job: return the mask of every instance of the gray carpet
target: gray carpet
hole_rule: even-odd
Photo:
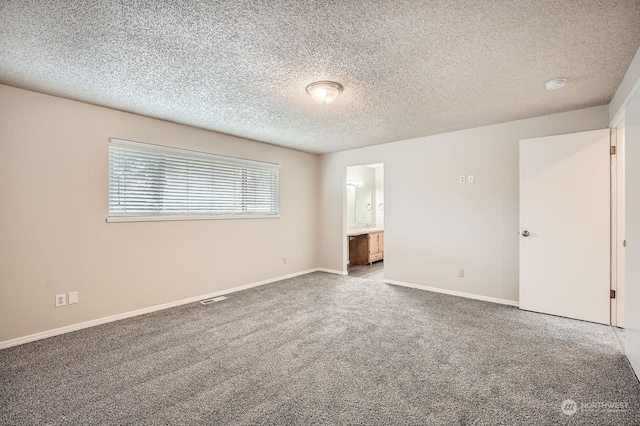
[[[229,300],[206,306],[196,303],[112,323],[0,351],[0,425],[51,424],[116,425],[189,424],[398,424],[549,425],[553,424],[640,425],[640,387],[610,327],[522,311],[515,308],[394,286],[369,280],[315,273],[229,295]],[[569,417],[561,411],[561,402],[569,398],[577,402],[577,412]]]

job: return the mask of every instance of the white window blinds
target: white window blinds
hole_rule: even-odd
[[[186,150],[111,138],[109,144],[109,218],[165,218],[240,217],[277,216],[279,212],[279,165]]]

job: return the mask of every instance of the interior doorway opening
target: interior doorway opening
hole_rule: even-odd
[[[348,275],[382,281],[384,276],[384,165],[380,163],[346,167],[346,199],[345,213],[347,252],[346,270]]]

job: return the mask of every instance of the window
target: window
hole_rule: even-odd
[[[109,147],[109,221],[214,218],[263,217],[279,217],[279,165],[180,149],[110,138]]]

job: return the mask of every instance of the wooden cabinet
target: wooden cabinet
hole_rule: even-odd
[[[349,263],[353,265],[362,265],[384,259],[383,258],[384,252],[384,232],[382,231],[375,232],[352,236],[349,237]]]
[[[384,232],[377,232],[369,234],[369,263],[379,260],[383,259],[384,245]]]

